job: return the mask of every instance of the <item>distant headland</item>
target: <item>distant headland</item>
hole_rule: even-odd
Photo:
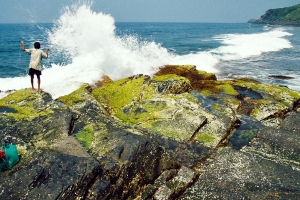
[[[265,14],[260,17],[260,19],[252,19],[248,21],[248,23],[259,24],[279,25],[290,26],[300,26],[300,4],[298,4],[296,5],[282,8],[272,9],[267,10]]]

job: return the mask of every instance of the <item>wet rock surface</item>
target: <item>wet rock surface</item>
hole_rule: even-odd
[[[300,172],[292,168],[261,157],[257,155],[230,149],[223,149],[207,167],[205,172],[202,173],[196,183],[185,192],[180,199],[277,199],[275,198],[284,199],[296,199],[297,195],[299,195],[299,178]]]
[[[300,193],[300,134],[299,93],[285,88],[260,83],[253,80],[239,80],[217,81],[214,75],[196,71],[195,66],[165,66],[153,77],[138,75],[114,82],[101,82],[99,89],[87,84],[70,94],[55,100],[47,93],[36,94],[28,90],[15,91],[0,101],[0,107],[11,108],[16,112],[0,112],[0,140],[4,140],[17,144],[20,160],[12,169],[0,172],[0,199],[219,199],[297,199]]]

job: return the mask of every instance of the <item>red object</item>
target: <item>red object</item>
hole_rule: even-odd
[[[5,151],[1,150],[0,151],[0,159],[6,158],[5,157]]]

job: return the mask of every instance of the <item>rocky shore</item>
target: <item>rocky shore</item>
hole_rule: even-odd
[[[218,80],[214,74],[196,70],[195,66],[184,65],[172,66],[162,66],[153,77],[141,74],[115,81],[106,76],[95,85],[85,85],[68,95],[53,100],[49,93],[33,93],[30,89],[18,90],[0,100],[0,140],[7,140],[17,145],[20,161],[11,169],[0,172],[0,199],[155,199],[159,200],[168,199],[297,199],[300,194],[300,92],[293,91],[285,87],[261,83],[252,79]]]

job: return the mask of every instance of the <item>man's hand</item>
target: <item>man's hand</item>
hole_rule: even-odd
[[[46,48],[46,53],[48,59],[48,56],[49,48]]]
[[[22,40],[20,43],[23,51],[25,51],[24,42]]]

